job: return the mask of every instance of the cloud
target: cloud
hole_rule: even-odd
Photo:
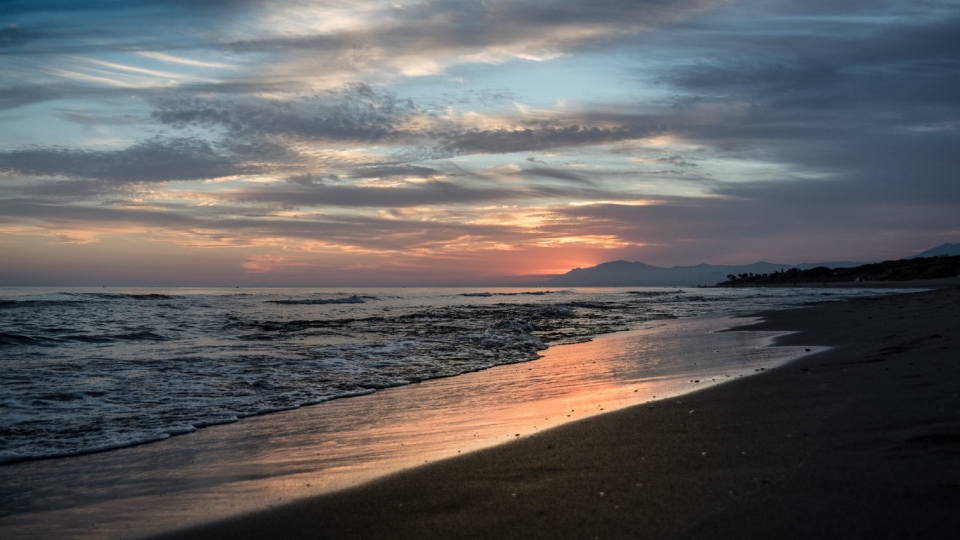
[[[132,115],[124,114],[120,115],[116,114],[102,115],[78,109],[62,108],[57,108],[56,116],[66,121],[86,126],[130,125],[135,124],[142,123],[143,119]]]
[[[592,184],[593,182],[582,175],[565,170],[544,167],[523,169],[516,174],[527,177],[541,177],[551,179],[560,180],[577,184]]]
[[[5,220],[26,219],[53,232],[78,231],[107,232],[121,227],[140,231],[144,236],[176,242],[185,245],[211,245],[237,246],[273,244],[280,238],[302,243],[335,246],[345,249],[358,249],[391,252],[418,249],[441,249],[444,245],[465,237],[501,242],[519,240],[530,236],[522,229],[501,225],[394,219],[355,215],[321,216],[311,219],[294,219],[272,216],[268,218],[253,216],[223,215],[221,210],[205,208],[182,209],[128,208],[40,203],[22,200],[0,200],[0,215]]]
[[[20,46],[40,37],[39,32],[30,31],[26,31],[16,24],[8,24],[0,28],[0,49],[14,48]]]
[[[346,25],[330,32],[304,33],[288,37],[238,39],[229,45],[240,51],[279,52],[300,49],[318,53],[362,49],[370,54],[387,49],[396,57],[431,54],[435,57],[457,54],[482,55],[485,50],[492,54],[534,54],[547,51],[568,51],[586,43],[611,40],[622,35],[674,21],[723,3],[715,0],[496,0],[484,2],[464,2],[456,0],[433,0],[407,5],[398,11],[384,4],[365,3],[368,15],[355,24]],[[312,16],[319,18],[332,15],[321,10]]]
[[[0,86],[0,110],[11,109],[45,101],[71,94],[77,95],[65,89],[63,85],[54,85],[18,84],[20,85]]]
[[[848,22],[822,12],[798,25],[786,17],[771,17],[770,26],[761,32],[745,27],[737,37],[722,37],[695,29],[689,31],[689,46],[703,52],[712,43],[721,54],[697,52],[687,64],[665,69],[663,80],[681,94],[697,100],[675,113],[672,118],[689,120],[672,126],[676,135],[701,144],[783,164],[858,187],[851,195],[862,199],[867,190],[893,197],[933,199],[960,194],[951,175],[960,165],[955,149],[960,142],[960,71],[960,9],[943,5],[939,16],[898,13],[899,2],[887,11],[854,5],[863,22]]]
[[[400,187],[369,187],[314,185],[294,188],[290,186],[254,188],[219,195],[225,200],[242,203],[279,203],[286,207],[357,207],[402,208],[432,205],[469,204],[501,200],[515,200],[520,197],[536,196],[535,192],[495,188],[471,188],[448,182],[431,181],[425,184]]]
[[[382,178],[407,178],[411,177],[422,178],[431,178],[443,174],[438,169],[407,164],[375,164],[365,167],[357,167],[349,171],[349,177],[359,179]]]
[[[932,243],[960,229],[960,216],[955,211],[955,199],[927,200],[916,197],[898,200],[881,193],[871,193],[869,183],[778,181],[727,188],[722,197],[664,197],[656,204],[637,206],[613,204],[559,207],[554,210],[558,218],[541,226],[544,234],[559,234],[574,227],[582,234],[614,234],[624,242],[650,245],[631,256],[655,264],[695,264],[701,262],[747,263],[763,259],[773,262],[799,263],[849,259],[853,253],[865,260],[905,257],[915,243]]]
[[[239,164],[230,156],[224,155],[208,142],[198,139],[181,138],[177,139],[150,139],[120,150],[82,150],[51,147],[28,148],[0,153],[0,170],[7,174],[77,178],[99,180],[112,183],[161,182],[184,180],[211,179],[255,172],[257,167]]]
[[[354,84],[342,90],[294,100],[241,99],[237,100],[184,98],[157,99],[157,109],[151,115],[160,122],[179,128],[194,126],[223,129],[235,137],[253,137],[275,135],[357,142],[380,142],[400,139],[405,132],[398,125],[407,117],[419,113],[412,100],[399,98],[392,93],[377,91],[364,84]]]
[[[941,18],[899,17],[873,13],[877,20],[871,24],[845,24],[843,33],[835,31],[840,25],[826,17],[798,26],[787,19],[773,19],[764,33],[744,28],[741,35],[724,39],[722,54],[694,53],[689,61],[665,70],[662,80],[682,91],[695,93],[709,101],[734,99],[779,108],[830,110],[862,110],[875,107],[960,106],[960,97],[952,90],[960,80],[956,59],[960,53],[960,11],[953,9]],[[689,32],[693,47],[701,48],[710,42],[720,46],[720,37]]]
[[[401,146],[421,146],[419,150],[399,150],[409,160],[434,159],[466,154],[495,154],[605,144],[644,137],[656,132],[660,126],[644,127],[640,116],[600,114],[558,113],[548,118],[527,118],[522,115],[508,115],[490,118],[488,123],[510,124],[515,127],[477,128],[463,122],[478,122],[475,114],[469,119],[427,112],[413,100],[361,84],[355,84],[336,91],[330,91],[293,100],[177,98],[155,100],[157,109],[151,113],[154,119],[178,129],[201,127],[226,133],[232,138],[248,139],[268,137],[285,137],[298,140],[346,143],[366,143]]]
[[[643,128],[627,126],[604,127],[592,126],[583,126],[575,124],[563,126],[546,126],[517,129],[471,130],[443,133],[441,137],[441,148],[457,154],[484,153],[488,154],[522,152],[572,146],[584,146],[602,144],[640,138],[650,134],[649,130]]]

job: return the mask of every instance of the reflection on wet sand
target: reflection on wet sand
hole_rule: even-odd
[[[619,408],[673,396],[780,365],[804,353],[803,347],[766,347],[777,334],[752,332],[715,332],[732,324],[726,317],[670,321],[651,328],[604,336],[589,343],[553,347],[539,361],[497,367],[489,370],[382,391],[375,394],[245,420],[159,443],[93,455],[18,464],[2,468],[6,479],[0,491],[0,506],[6,515],[0,519],[0,532],[6,538],[115,538],[159,532],[348,487],[394,472],[530,435],[557,425]]]

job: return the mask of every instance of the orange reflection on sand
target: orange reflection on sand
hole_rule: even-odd
[[[802,348],[764,348],[774,334],[713,332],[729,323],[716,318],[673,322],[664,326],[601,337],[594,342],[550,348],[539,361],[495,368],[481,372],[384,391],[358,399],[334,402],[289,414],[298,419],[303,446],[284,443],[265,451],[260,460],[275,467],[296,463],[313,471],[274,479],[269,492],[296,492],[299,496],[340,489],[392,472],[528,436],[555,426],[624,407],[682,394],[776,365],[802,354]]]

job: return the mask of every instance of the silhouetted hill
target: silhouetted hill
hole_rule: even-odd
[[[792,268],[793,265],[759,262],[751,264],[734,266],[701,264],[693,266],[677,266],[669,268],[658,267],[638,262],[630,262],[619,260],[600,264],[589,268],[577,268],[546,282],[544,286],[604,287],[609,286],[678,286],[711,285],[725,280],[728,274],[750,273],[761,274]]]
[[[791,268],[797,268],[804,270],[817,267],[840,268],[859,266],[870,263],[862,261],[861,262],[847,261],[829,261],[831,262],[808,263],[804,263],[796,265],[787,265]]]
[[[960,255],[960,243],[956,244],[945,243],[943,244],[910,257],[910,259],[931,257],[938,256],[953,256]]]
[[[771,274],[788,270],[805,271],[823,268],[831,269],[864,268],[872,263],[845,261],[837,261],[814,263],[805,263],[797,265],[760,262],[743,265],[720,265],[700,264],[692,266],[676,266],[668,268],[654,266],[643,263],[619,260],[604,263],[588,268],[576,268],[562,275],[557,276],[542,284],[544,286],[589,287],[622,286],[679,286],[712,285],[727,281],[729,275],[751,274],[756,275]],[[960,244],[945,244],[923,252],[906,260],[939,255],[960,255]]]
[[[863,265],[850,268],[836,268],[818,267],[806,270],[792,269],[786,271],[760,274],[733,273],[732,278],[716,285],[723,287],[778,285],[797,283],[829,283],[871,281],[903,281],[923,279],[939,279],[960,276],[960,256],[938,256],[934,257],[903,259]]]

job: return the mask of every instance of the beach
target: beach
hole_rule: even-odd
[[[712,0],[164,1],[0,0],[0,265],[0,540],[378,539],[710,539],[739,540],[960,539],[960,0]]]
[[[280,506],[296,500],[353,487],[376,478],[520,438],[530,437],[549,428],[631,406],[765,371],[807,353],[805,347],[768,347],[781,332],[722,332],[727,328],[751,320],[714,316],[650,322],[646,328],[600,336],[590,342],[550,347],[538,361],[513,364],[292,410],[253,417],[155,443],[91,454],[17,463],[4,467],[5,483],[0,486],[0,534],[6,538],[130,538],[159,533]]]
[[[763,313],[764,321],[735,330],[797,331],[777,339],[777,345],[830,347],[784,366],[680,397],[647,403],[564,425],[502,445],[405,471],[350,489],[162,536],[166,538],[909,538],[955,538],[960,530],[960,387],[960,289],[947,289],[820,304],[811,307]]]

